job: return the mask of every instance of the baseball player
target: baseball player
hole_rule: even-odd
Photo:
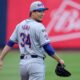
[[[47,34],[46,30],[44,26],[41,22],[44,15],[44,11],[48,10],[48,8],[45,8],[43,3],[39,1],[36,1],[32,3],[30,7],[30,17],[28,19],[24,20],[16,26],[16,27],[10,38],[10,39],[6,45],[5,46],[0,55],[0,67],[2,67],[3,61],[3,60],[5,56],[8,52],[10,49],[11,51],[11,49],[15,43],[18,43],[20,51],[20,70],[21,80],[45,80],[45,66],[44,61],[46,53],[49,53],[47,54],[56,60],[56,61],[62,64],[64,64],[64,62],[61,58],[56,55],[55,51],[50,44],[50,41]]]

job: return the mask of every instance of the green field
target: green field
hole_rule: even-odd
[[[54,70],[56,65],[56,61],[51,58],[48,56],[47,57],[45,60],[46,68],[46,80],[80,80],[80,61],[79,63],[80,59],[80,51],[57,51],[58,55],[62,58],[64,59],[66,66],[66,67],[72,74],[72,76],[67,78],[64,78],[56,76]],[[19,52],[15,50],[16,51],[12,51],[5,57],[4,61],[4,65],[2,70],[0,70],[0,80],[20,80],[19,71]]]

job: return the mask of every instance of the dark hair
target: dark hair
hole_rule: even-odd
[[[34,11],[30,12],[29,17],[31,17],[32,12],[36,12],[38,10],[32,10]]]
[[[30,12],[29,17],[31,16],[32,12],[44,12],[46,10],[32,10],[34,11]]]

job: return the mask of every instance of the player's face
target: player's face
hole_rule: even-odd
[[[39,12],[38,10],[36,13],[36,19],[40,21],[42,21],[44,15],[44,11]]]
[[[44,11],[38,11],[34,12],[34,15],[33,16],[35,20],[42,21],[44,15]]]

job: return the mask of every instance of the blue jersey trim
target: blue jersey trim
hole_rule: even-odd
[[[14,42],[11,40],[9,40],[7,44],[8,46],[13,47],[15,43],[16,42]]]
[[[54,55],[55,51],[51,45],[49,44],[51,43],[46,43],[48,44],[43,45],[43,47],[45,51],[46,53],[47,51],[47,54],[51,56]]]

